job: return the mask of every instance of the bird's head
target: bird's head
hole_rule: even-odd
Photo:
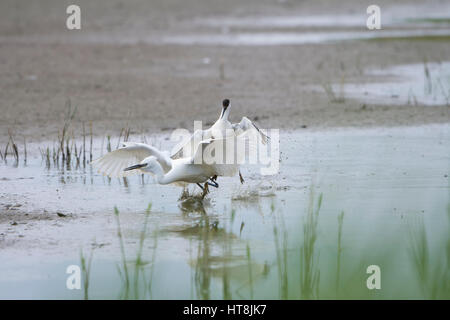
[[[222,103],[222,109],[220,119],[222,119],[222,118],[226,120],[228,119],[228,117],[230,110],[230,100],[228,99],[224,99]]]
[[[148,157],[143,160],[138,164],[125,168],[124,171],[127,171],[134,170],[138,169],[144,172],[155,173],[155,171],[157,167],[157,162],[156,157],[152,156]]]

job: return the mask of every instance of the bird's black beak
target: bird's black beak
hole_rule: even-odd
[[[221,114],[221,118],[222,118],[225,112],[229,106],[230,102],[229,99],[225,99],[224,101],[223,99],[223,109]]]
[[[147,164],[139,164],[135,165],[125,168],[123,171],[127,171],[141,168],[147,166]]]
[[[227,107],[224,106],[221,114],[221,119],[223,117],[227,108]]]

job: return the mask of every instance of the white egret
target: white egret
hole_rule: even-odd
[[[260,130],[251,120],[244,116],[239,123],[232,124],[228,119],[231,107],[229,98],[222,101],[222,108],[219,119],[208,129],[195,131],[187,142],[170,157],[173,159],[178,159],[182,157],[188,157],[193,154],[196,146],[196,141],[200,141],[204,139],[216,139],[236,137],[242,137],[243,135],[254,134],[254,133],[258,134],[263,144],[267,143],[269,137]],[[242,184],[244,180],[239,170],[239,176]],[[236,171],[238,171],[238,166],[235,166]],[[218,177],[213,177],[214,181]]]
[[[216,142],[224,143],[214,139],[207,139],[199,142],[196,149],[196,153],[193,156],[176,159],[171,159],[168,153],[146,144],[142,143],[127,142],[123,143],[123,147],[113,151],[96,160],[92,161],[90,164],[97,168],[99,172],[110,177],[125,177],[134,174],[140,173],[155,174],[158,184],[173,184],[180,185],[184,187],[191,183],[196,183],[203,191],[203,198],[208,191],[208,185],[219,187],[218,183],[212,180],[209,183],[210,178],[217,175],[224,176],[230,176],[235,174],[232,166],[228,169],[227,165],[216,164],[203,161],[196,161],[196,159],[203,159],[203,152],[205,148]],[[205,183],[204,188],[199,183]]]

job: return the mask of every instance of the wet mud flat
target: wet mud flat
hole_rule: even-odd
[[[49,1],[35,5],[8,0],[0,2],[0,152],[13,136],[21,157],[15,162],[12,148],[0,167],[0,298],[112,298],[200,299],[261,298],[279,299],[364,298],[450,298],[449,177],[449,51],[450,20],[443,13],[448,12],[448,3],[411,1],[397,5],[381,0],[383,31],[365,31],[366,5],[356,2],[303,1],[299,2],[224,1],[205,6],[203,1],[135,1],[123,5],[120,1],[80,2],[84,17],[82,32],[68,33],[64,26],[65,4]],[[280,174],[262,177],[257,167],[243,166],[244,186],[237,178],[219,178],[220,188],[201,201],[196,186],[184,197],[180,188],[155,184],[152,178],[109,179],[95,173],[84,160],[52,161],[55,140],[64,125],[67,100],[79,110],[71,123],[78,129],[93,122],[94,158],[117,146],[117,133],[132,124],[129,140],[141,141],[146,134],[151,145],[169,147],[168,131],[191,124],[193,115],[209,124],[216,119],[222,98],[232,99],[234,121],[246,115],[263,128],[281,128]],[[382,290],[367,290],[367,267],[375,265],[381,269]],[[67,289],[68,266],[79,266],[83,273],[81,290]],[[75,138],[74,154],[80,155],[81,140]],[[24,164],[23,146],[27,144],[28,156]]]
[[[397,76],[397,66],[418,66],[421,70],[425,61],[431,66],[446,61],[450,55],[448,4],[438,1],[427,2],[409,1],[398,4],[382,0],[382,30],[372,31],[365,27],[367,5],[355,0],[337,4],[332,1],[268,2],[255,1],[206,4],[196,0],[171,0],[171,5],[138,0],[126,5],[119,1],[79,2],[83,12],[83,28],[73,32],[66,30],[64,21],[66,4],[51,0],[34,6],[9,0],[0,3],[0,92],[2,116],[0,120],[0,143],[6,143],[9,130],[34,141],[52,139],[60,128],[65,101],[70,98],[79,111],[76,123],[93,121],[95,132],[119,131],[126,121],[151,132],[191,125],[192,115],[208,124],[217,118],[221,99],[230,98],[235,111],[231,112],[237,122],[243,115],[256,120],[261,127],[290,129],[305,126],[312,128],[387,126],[448,122],[448,78],[442,78],[433,91],[432,103],[422,97],[422,85],[406,83]],[[389,87],[399,82],[401,91],[397,92]],[[423,72],[414,73],[424,78],[419,81],[427,81]],[[378,69],[385,73],[373,76]],[[434,108],[422,108],[431,104]]]
[[[38,151],[46,143],[30,144],[27,164],[2,163],[0,167],[0,248],[1,261],[0,296],[4,298],[200,298],[369,298],[449,298],[449,277],[445,249],[449,240],[449,173],[450,127],[446,125],[427,125],[414,127],[312,131],[282,131],[280,138],[280,173],[274,176],[261,176],[257,167],[245,166],[241,169],[246,181],[242,186],[237,178],[219,178],[220,188],[212,191],[203,202],[196,195],[201,191],[191,187],[191,196],[181,197],[181,188],[155,185],[152,177],[132,177],[127,180],[102,177],[89,167],[47,166]],[[88,290],[68,290],[66,269],[69,265],[88,266],[90,262]],[[383,278],[383,291],[368,290],[366,285],[368,265],[379,265]],[[166,134],[151,136],[151,144],[169,146]],[[102,139],[94,139],[94,157],[102,153]],[[130,140],[138,140],[139,136],[130,136]],[[114,147],[117,137],[112,137]]]

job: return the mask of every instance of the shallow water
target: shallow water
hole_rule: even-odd
[[[419,104],[428,105],[450,105],[450,62],[443,62],[439,63],[431,63],[400,65],[384,69],[367,70],[366,74],[371,81],[366,83],[352,84],[353,83],[336,84],[332,86],[335,92],[345,97],[354,98],[369,103],[385,104],[389,105],[396,104],[402,105],[406,104],[415,105]]]
[[[246,16],[225,16],[203,17],[196,19],[195,23],[202,26],[206,26],[222,28],[224,27],[277,28],[312,27],[358,27],[365,26],[368,16],[364,12],[367,7],[363,5],[351,14],[340,14],[323,10],[321,14],[309,14],[301,12],[294,15],[268,15]],[[381,10],[381,17],[382,25],[390,27],[395,26],[415,25],[426,26],[435,26],[436,21],[441,21],[441,23],[449,24],[446,13],[450,11],[450,5],[447,3],[442,3],[438,6],[427,5],[416,3],[413,7],[406,4],[395,5],[391,5],[387,8],[383,7]]]
[[[310,15],[302,14],[275,16],[268,15],[229,17],[231,16],[208,16],[174,22],[165,32],[152,32],[149,28],[139,29],[123,29],[103,31],[86,30],[81,34],[73,34],[69,37],[65,34],[52,33],[29,35],[0,35],[0,44],[66,44],[139,45],[143,44],[156,45],[183,45],[191,46],[195,45],[210,46],[272,46],[314,44],[361,40],[388,40],[393,38],[410,39],[414,38],[436,40],[450,36],[450,25],[448,17],[442,14],[450,8],[449,4],[440,4],[440,6],[418,5],[411,7],[402,5],[394,6],[382,11],[382,26],[380,30],[368,30],[366,26],[367,15],[364,7],[358,8],[358,14],[332,14]]]
[[[340,130],[320,132],[283,132],[280,137],[281,159],[280,173],[275,176],[260,177],[257,168],[245,166],[242,170],[246,183],[241,187],[238,178],[219,178],[220,189],[212,191],[204,203],[191,196],[180,202],[181,188],[153,184],[152,177],[128,179],[128,187],[123,180],[105,178],[87,169],[68,169],[46,168],[39,158],[29,159],[27,165],[1,164],[0,169],[0,189],[2,205],[21,203],[20,210],[26,212],[58,212],[72,216],[7,227],[1,240],[0,298],[84,298],[84,290],[67,290],[65,269],[71,264],[80,265],[80,248],[86,258],[94,247],[88,294],[90,298],[187,298],[206,299],[239,298],[283,299],[314,298],[417,298],[450,297],[448,254],[445,248],[449,241],[450,215],[449,211],[450,125],[438,125],[408,128],[357,130]],[[369,290],[366,286],[368,265],[378,265],[381,269],[381,290]],[[113,206],[118,208],[126,258],[122,257]],[[152,203],[145,235],[141,233],[146,219],[146,207]],[[141,246],[143,265],[136,269],[136,256]],[[164,137],[158,136],[152,140],[153,145],[168,144]],[[124,275],[123,260],[127,261],[128,283],[118,270]],[[425,248],[419,256],[415,261],[412,249]],[[337,218],[342,213],[341,228]],[[139,245],[141,234],[146,240]]]
[[[450,36],[450,29],[426,30],[421,29],[419,30],[379,30],[375,32],[363,31],[322,32],[244,32],[215,34],[211,33],[205,34],[196,34],[168,35],[159,40],[164,44],[189,45],[216,45],[239,46],[261,46],[315,44],[330,42],[392,38],[400,37],[404,38]]]

